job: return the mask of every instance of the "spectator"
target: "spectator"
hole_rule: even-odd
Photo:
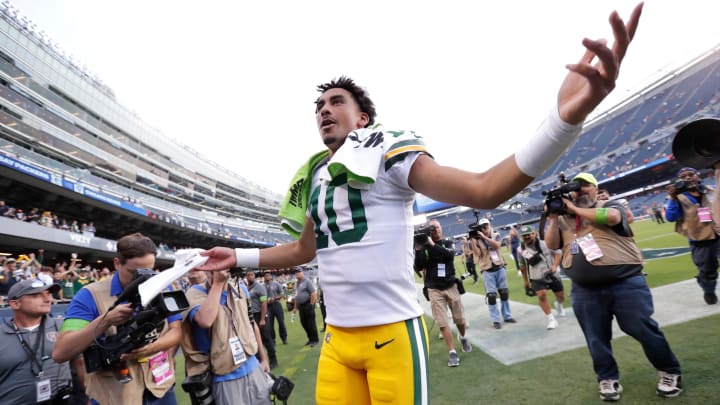
[[[4,200],[0,200],[0,216],[5,216],[10,207],[6,205],[6,204]]]
[[[40,216],[39,209],[37,208],[32,208],[30,212],[26,215],[25,221],[28,222],[38,223]]]

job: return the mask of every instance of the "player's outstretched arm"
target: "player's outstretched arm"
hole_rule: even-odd
[[[201,256],[207,256],[209,261],[195,269],[203,271],[214,271],[237,267],[262,268],[282,268],[305,264],[315,258],[316,246],[313,225],[307,218],[306,223],[300,238],[294,242],[260,250],[256,248],[252,249],[234,249],[223,247],[216,247],[200,253]]]
[[[591,111],[614,89],[621,63],[636,32],[643,5],[639,3],[626,24],[615,11],[609,17],[614,37],[614,44],[609,48],[605,40],[583,40],[586,51],[578,63],[565,66],[569,71],[560,88],[557,106],[539,128],[534,136],[514,154],[483,173],[474,173],[440,165],[426,155],[418,157],[410,173],[409,184],[415,190],[436,200],[476,208],[491,209],[515,195],[551,166],[580,133],[582,123]]]

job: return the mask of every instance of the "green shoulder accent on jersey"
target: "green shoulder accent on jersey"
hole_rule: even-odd
[[[69,331],[73,331],[80,330],[91,322],[85,320],[74,318],[65,319],[61,328],[60,332]]]

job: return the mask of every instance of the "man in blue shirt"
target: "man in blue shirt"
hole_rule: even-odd
[[[182,348],[186,359],[186,373],[189,377],[202,375],[208,371],[212,373],[212,395],[216,404],[221,405],[225,404],[270,405],[269,387],[263,371],[269,371],[269,365],[264,355],[260,333],[256,323],[252,322],[248,314],[247,300],[250,294],[247,288],[239,282],[238,289],[228,283],[229,275],[227,271],[213,272],[209,278],[203,271],[191,271],[188,276],[192,285],[187,294],[190,306],[183,324]]]
[[[112,278],[89,284],[75,295],[66,313],[66,317],[53,352],[53,359],[58,362],[74,359],[82,353],[102,335],[111,335],[116,333],[116,327],[125,323],[133,316],[135,310],[129,303],[122,303],[109,310],[117,298],[132,281],[138,269],[154,269],[157,248],[153,241],[138,232],[121,238],[117,241],[117,256],[114,260],[116,271]],[[169,361],[181,338],[181,314],[168,317],[158,339],[153,342],[124,355],[132,381],[122,382],[110,371],[102,370],[87,374],[86,380],[87,394],[98,403],[105,405],[143,404],[162,405],[175,405],[176,401],[173,389],[175,379],[173,362]]]
[[[709,198],[709,188],[701,184],[698,170],[691,167],[684,167],[678,173],[678,181],[668,187],[669,199],[666,204],[666,217],[668,221],[676,222],[675,231],[688,238],[693,262],[698,267],[697,281],[704,293],[704,300],[709,305],[717,304],[718,300],[715,292],[718,274],[718,264],[717,253],[718,247],[717,218],[713,219],[711,212],[711,202]]]

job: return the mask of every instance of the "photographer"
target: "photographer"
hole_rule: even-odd
[[[678,173],[678,181],[668,187],[669,199],[666,204],[666,220],[676,222],[675,231],[688,238],[693,260],[698,269],[697,281],[704,293],[704,300],[709,305],[717,304],[716,286],[718,275],[718,261],[717,257],[718,245],[718,218],[713,219],[711,212],[711,201],[709,197],[712,191],[701,183],[698,170],[690,167],[684,167]]]
[[[204,395],[212,392],[215,404],[270,405],[269,387],[264,375],[270,368],[264,353],[259,329],[256,322],[251,320],[248,309],[248,300],[251,294],[242,283],[238,283],[238,289],[233,288],[229,282],[229,274],[226,270],[210,273],[194,270],[188,274],[192,286],[186,291],[190,309],[186,312],[183,324],[182,348],[185,358],[187,380],[183,383],[183,389],[189,390],[194,403]]]
[[[432,311],[432,315],[441,332],[449,351],[448,367],[457,367],[460,363],[454,344],[452,333],[448,325],[447,312],[448,306],[451,311],[453,320],[457,327],[461,344],[462,352],[469,352],[473,349],[465,333],[465,321],[460,293],[456,281],[454,263],[454,245],[452,241],[442,239],[442,228],[438,220],[431,220],[428,227],[429,235],[417,235],[415,239],[415,257],[414,264],[415,270],[423,273],[424,278]]]
[[[558,323],[552,313],[547,296],[547,289],[553,290],[556,300],[556,310],[559,317],[565,317],[564,302],[564,289],[562,281],[556,275],[561,257],[561,250],[551,251],[544,242],[538,238],[531,225],[523,225],[520,230],[520,235],[523,241],[518,250],[518,257],[526,291],[526,295],[538,297],[540,307],[546,315],[548,320],[547,329],[551,330],[557,327]]]
[[[495,329],[502,329],[501,319],[506,323],[517,323],[511,313],[509,303],[509,292],[505,267],[505,261],[500,250],[501,246],[499,233],[494,232],[488,219],[483,218],[470,229],[471,245],[483,278],[489,312]],[[498,293],[500,297],[500,313],[496,305]]]
[[[66,317],[53,352],[53,360],[60,362],[74,358],[81,354],[103,334],[107,336],[116,334],[116,327],[124,324],[134,316],[134,308],[129,304],[123,303],[108,311],[118,297],[131,282],[139,269],[154,269],[157,248],[153,241],[138,232],[121,238],[117,241],[117,256],[114,260],[116,271],[111,278],[87,285],[74,296],[66,313]],[[93,399],[102,405],[115,404],[151,404],[155,405],[176,404],[173,386],[175,381],[174,364],[168,351],[179,344],[181,336],[181,314],[176,314],[168,317],[158,339],[150,344],[123,355],[128,367],[131,381],[123,383],[117,377],[113,370],[104,370],[88,373],[86,380],[86,392]],[[169,364],[169,376],[165,364]]]
[[[562,212],[552,210],[548,215],[548,228],[544,239],[550,249],[562,249],[562,268],[572,281],[572,303],[574,312],[585,337],[599,384],[600,398],[607,401],[619,401],[622,388],[619,382],[619,371],[612,353],[612,318],[616,319],[620,329],[640,342],[647,358],[659,372],[659,382],[656,387],[657,395],[664,397],[673,397],[682,393],[682,379],[680,365],[658,325],[651,317],[653,310],[652,296],[642,273],[642,254],[635,244],[624,207],[616,202],[603,203],[597,200],[597,181],[591,173],[580,173],[572,179],[579,184],[579,190],[572,193],[572,199],[562,198]]]
[[[464,262],[466,267],[467,273],[473,277],[473,284],[477,284],[478,280],[478,275],[476,269],[474,255],[470,243],[466,237],[461,237],[461,243]]]

